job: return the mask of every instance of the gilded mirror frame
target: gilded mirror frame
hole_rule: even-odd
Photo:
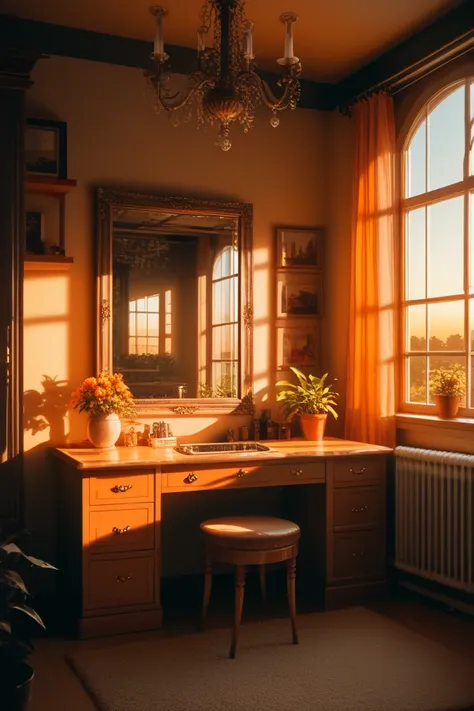
[[[102,187],[96,188],[97,283],[96,314],[97,331],[96,342],[96,372],[110,371],[113,365],[112,232],[114,211],[116,207],[135,209],[143,208],[160,211],[172,211],[186,214],[197,213],[205,215],[216,215],[235,218],[238,223],[239,272],[240,282],[240,386],[241,398],[186,398],[136,399],[137,415],[186,415],[207,416],[227,414],[254,414],[253,395],[253,254],[252,245],[253,205],[248,203],[228,202],[191,198],[166,196]]]

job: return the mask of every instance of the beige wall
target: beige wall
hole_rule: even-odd
[[[56,432],[70,428],[71,441],[85,437],[86,417],[73,414],[69,423],[63,419],[66,395],[94,370],[94,236],[93,187],[108,185],[166,194],[251,202],[254,207],[254,309],[255,331],[254,366],[256,401],[269,394],[271,403],[274,373],[273,298],[274,229],[276,225],[328,226],[326,295],[328,332],[326,350],[328,366],[344,383],[347,324],[347,255],[350,202],[349,120],[320,112],[301,110],[283,112],[278,130],[270,127],[267,113],[258,116],[254,130],[245,136],[238,127],[233,132],[233,148],[226,154],[214,146],[214,131],[196,128],[194,122],[174,128],[166,116],[157,116],[140,70],[72,59],[54,58],[39,61],[33,73],[34,84],[27,94],[27,115],[66,121],[68,130],[68,177],[77,179],[78,187],[67,198],[66,252],[74,258],[74,264],[68,272],[42,275],[28,272],[25,281],[25,390],[29,390],[29,428],[24,438],[27,454],[26,491],[27,523],[38,531],[44,551],[54,550],[54,490],[41,445],[50,440],[50,427],[36,432],[38,422],[54,418]],[[225,432],[225,423],[190,421],[174,422],[178,434],[204,428],[208,437]],[[67,381],[62,390],[51,386],[53,393],[43,398],[43,375]]]

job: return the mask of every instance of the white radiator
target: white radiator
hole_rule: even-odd
[[[396,462],[395,475],[395,566],[402,570],[419,575],[442,584],[474,593],[473,546],[474,529],[473,514],[473,500],[474,456],[454,453],[400,446],[395,449]]]

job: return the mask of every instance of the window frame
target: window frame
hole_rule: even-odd
[[[466,364],[466,392],[467,398],[472,390],[472,370],[474,363],[474,351],[472,347],[470,334],[469,301],[474,305],[474,290],[469,293],[469,276],[471,256],[469,250],[469,210],[470,194],[474,194],[474,175],[469,175],[472,147],[472,137],[470,98],[474,88],[474,74],[470,73],[447,84],[428,97],[412,119],[401,143],[398,161],[400,206],[399,215],[400,253],[400,292],[399,347],[399,386],[398,411],[402,414],[435,415],[435,404],[410,403],[407,398],[409,355],[418,353],[409,349],[408,318],[408,305],[425,304],[460,301],[464,302],[464,333],[465,347],[461,357]],[[426,296],[422,299],[406,299],[407,216],[413,209],[429,206],[460,195],[464,196],[463,217],[464,242],[463,267],[463,291],[459,296],[435,297]],[[459,182],[431,190],[409,197],[405,197],[408,183],[408,164],[407,153],[414,135],[433,110],[455,91],[464,85],[465,89],[464,114],[465,140],[465,149],[463,165],[463,179]],[[472,400],[471,407],[462,407],[459,411],[459,417],[474,418],[474,397],[471,393]],[[432,355],[448,355],[455,352],[434,351]],[[419,355],[430,355],[427,341],[425,351],[420,351]],[[428,166],[428,153],[426,153],[426,166]],[[425,258],[427,263],[429,256],[427,251]]]

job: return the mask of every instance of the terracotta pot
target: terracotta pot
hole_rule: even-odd
[[[7,680],[0,679],[2,708],[4,708],[3,703],[8,711],[27,711],[31,695],[31,690],[34,673],[33,669],[28,664],[20,664],[16,669],[15,674]]]
[[[456,417],[459,408],[460,400],[460,396],[435,395],[435,401],[436,405],[437,415],[442,418],[452,418]]]
[[[121,424],[119,416],[115,413],[108,415],[99,415],[91,416],[88,423],[87,434],[90,441],[96,448],[109,449],[114,447],[121,433]]]
[[[300,414],[300,423],[303,434],[306,440],[317,441],[323,440],[327,418],[327,414]]]

